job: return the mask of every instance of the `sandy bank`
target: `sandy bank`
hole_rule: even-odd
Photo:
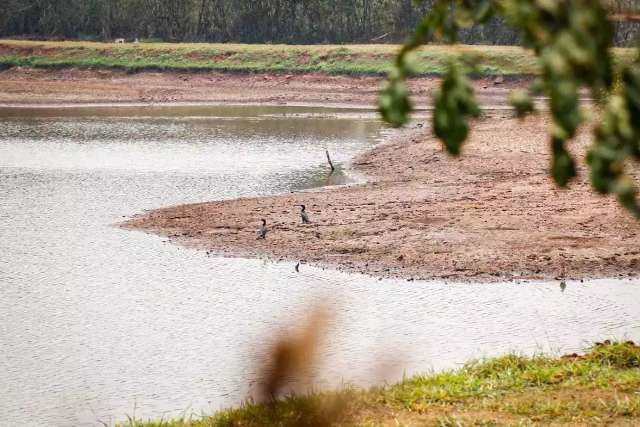
[[[125,226],[171,237],[180,243],[202,247],[216,254],[298,260],[359,272],[412,279],[443,279],[466,281],[493,281],[519,279],[547,279],[564,275],[569,278],[614,277],[637,274],[640,269],[640,225],[618,206],[615,200],[592,194],[585,171],[570,190],[557,190],[548,175],[549,151],[545,130],[548,124],[544,118],[533,118],[523,122],[513,119],[506,111],[478,122],[462,158],[456,159],[445,154],[426,128],[408,130],[356,160],[353,167],[369,176],[369,183],[359,186],[262,198],[233,200],[174,207],[150,212],[128,222]],[[259,218],[266,218],[271,230],[266,241],[256,241]],[[296,204],[307,204],[314,224],[301,225]],[[582,135],[572,146],[580,156],[590,135]]]

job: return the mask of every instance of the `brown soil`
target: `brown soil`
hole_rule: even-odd
[[[640,225],[611,199],[593,194],[585,170],[569,190],[556,190],[548,175],[549,153],[546,132],[549,125],[543,116],[521,122],[498,110],[476,123],[470,141],[459,159],[448,156],[430,133],[427,126],[405,130],[355,161],[354,168],[370,177],[367,184],[320,191],[173,207],[154,211],[131,220],[124,226],[168,236],[183,244],[198,246],[217,254],[296,260],[378,275],[420,279],[442,278],[451,280],[480,281],[566,277],[576,278],[636,275],[640,270]],[[54,71],[17,69],[0,72],[0,104],[62,104],[108,102],[191,102],[373,106],[382,79],[374,77],[255,75],[155,73],[128,74],[121,72],[64,70]],[[475,82],[483,104],[502,105],[509,90],[523,81],[499,83],[483,80]],[[424,99],[436,86],[436,79],[424,78],[412,82],[413,91]],[[296,204],[307,204],[313,224],[302,226]],[[590,135],[582,134],[572,146],[578,157],[582,157]],[[266,218],[270,231],[266,241],[256,240],[260,218]]]
[[[442,405],[432,404],[425,404],[424,409],[420,411],[398,408],[393,410],[381,405],[365,407],[348,408],[344,415],[346,420],[385,426],[410,425],[426,426],[431,425],[494,425],[498,426],[537,425],[583,427],[592,426],[638,426],[638,418],[626,413],[623,407],[626,402],[633,402],[635,395],[616,388],[609,390],[601,390],[574,386],[568,389],[534,390],[503,394],[497,392],[495,397],[486,398],[480,401],[469,401]]]
[[[70,69],[56,70],[42,70],[18,67],[0,72],[0,104],[19,105],[97,103],[242,103],[283,105],[288,104],[363,106],[373,107],[383,79],[379,77],[330,76],[317,74],[299,75],[269,74],[183,73],[156,73],[146,72],[131,74],[121,71],[97,71]],[[522,85],[519,81],[494,84],[492,80],[478,80],[477,85],[482,90],[481,99],[483,103],[493,104],[502,102],[511,87]],[[425,103],[438,83],[436,78],[419,78],[412,82],[413,91]]]

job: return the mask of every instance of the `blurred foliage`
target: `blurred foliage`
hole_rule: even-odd
[[[412,107],[405,81],[411,75],[410,52],[435,38],[454,43],[461,29],[484,24],[493,17],[500,17],[521,34],[522,44],[534,52],[542,71],[541,78],[535,81],[528,90],[516,90],[509,98],[519,118],[535,112],[533,96],[543,95],[547,97],[553,124],[550,134],[552,153],[551,175],[560,187],[567,186],[576,175],[576,163],[567,149],[568,142],[574,137],[584,121],[579,99],[581,89],[588,89],[597,106],[604,108],[601,121],[595,128],[595,141],[588,154],[593,186],[598,192],[617,195],[622,205],[640,219],[640,209],[636,197],[636,186],[624,170],[627,160],[640,160],[640,65],[622,67],[620,82],[616,82],[611,51],[614,41],[612,24],[608,20],[609,11],[600,0],[438,0],[416,29],[413,37],[401,50],[379,101],[379,109],[384,119],[393,126],[400,127],[408,122]],[[450,154],[458,155],[468,134],[470,119],[479,116],[479,107],[467,75],[470,69],[453,61],[445,75],[434,100],[433,130]]]
[[[461,146],[467,137],[469,131],[467,120],[471,117],[476,117],[481,113],[475,98],[472,83],[463,70],[463,66],[454,61],[450,65],[448,70],[444,76],[441,88],[437,92],[435,96],[435,108],[433,124],[435,133],[443,142],[449,152],[456,155],[460,153]]]
[[[625,174],[625,163],[631,159],[636,160],[640,159],[640,65],[634,65],[623,70],[621,86],[618,86],[606,104],[601,122],[595,129],[595,143],[588,152],[587,161],[591,168],[591,178],[594,188],[601,193],[613,193],[617,195],[620,203],[632,212],[636,217],[640,217],[640,210],[636,198],[637,189],[629,176]]]

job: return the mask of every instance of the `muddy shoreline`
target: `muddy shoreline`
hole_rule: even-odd
[[[611,199],[593,194],[585,170],[569,190],[557,190],[548,175],[549,151],[546,134],[549,124],[545,117],[531,118],[524,122],[514,119],[509,111],[498,108],[478,120],[461,159],[448,156],[430,133],[428,123],[398,132],[388,141],[353,161],[352,169],[368,178],[367,184],[260,198],[231,200],[165,208],[141,214],[122,226],[166,236],[177,243],[197,247],[218,255],[298,261],[383,277],[483,282],[528,279],[619,277],[636,276],[640,270],[640,225]],[[377,77],[356,77],[312,75],[255,75],[156,73],[129,74],[115,71],[39,70],[16,68],[0,72],[0,104],[25,106],[133,103],[147,105],[196,103],[373,107],[382,79]],[[491,79],[474,81],[482,105],[503,107],[510,89],[527,83],[523,80],[504,81]],[[413,80],[411,87],[424,107],[438,82],[434,77]],[[591,136],[585,132],[571,146],[577,157],[582,157]],[[270,229],[267,241],[256,241],[259,219],[266,218]],[[313,224],[302,226],[296,204],[307,204]]]
[[[548,124],[545,119],[536,118],[523,122],[500,113],[476,124],[470,143],[459,160],[446,155],[425,127],[405,130],[352,162],[354,169],[368,177],[367,184],[268,197],[205,203],[167,208],[146,213],[127,222],[123,226],[165,236],[177,243],[203,249],[215,256],[258,257],[307,263],[377,276],[424,280],[435,279],[462,282],[493,282],[519,280],[576,279],[637,276],[640,266],[640,241],[637,222],[611,199],[593,194],[585,174],[569,190],[557,190],[548,175],[549,150],[543,130]],[[313,224],[301,225],[297,204],[307,204]],[[260,218],[266,218],[270,230],[266,241],[256,240]],[[577,153],[583,152],[590,136],[582,135],[573,146]]]

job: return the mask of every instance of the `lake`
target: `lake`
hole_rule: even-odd
[[[157,419],[204,413],[239,404],[251,395],[257,376],[256,361],[266,353],[268,340],[298,323],[313,305],[328,304],[333,312],[316,379],[317,387],[335,387],[345,383],[361,386],[400,380],[403,375],[457,367],[471,359],[499,355],[513,351],[525,354],[574,352],[605,338],[640,339],[640,287],[637,280],[602,280],[569,283],[563,292],[557,283],[459,284],[380,279],[303,265],[297,274],[292,263],[252,259],[221,258],[171,244],[161,237],[119,229],[117,224],[145,210],[186,203],[274,194],[361,180],[348,167],[349,160],[382,141],[389,134],[373,112],[343,109],[232,106],[114,107],[67,108],[0,108],[0,381],[4,391],[0,404],[0,425],[25,426],[46,424],[60,426],[112,424],[129,416]],[[325,149],[329,150],[341,171],[328,181]]]

